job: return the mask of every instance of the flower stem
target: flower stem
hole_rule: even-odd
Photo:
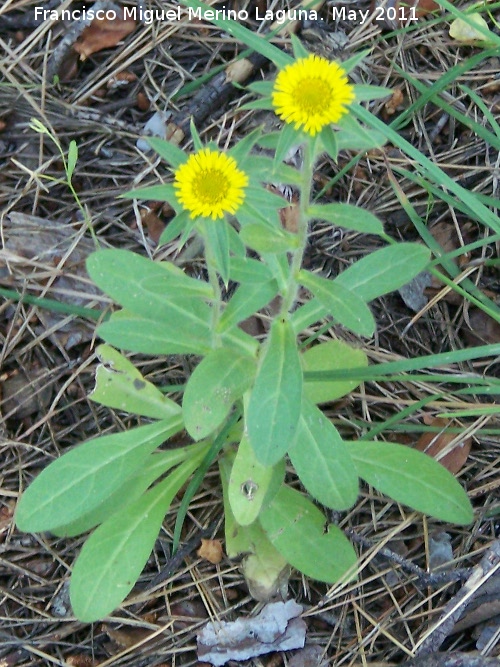
[[[281,313],[284,314],[291,311],[297,298],[299,286],[296,278],[301,267],[306,246],[308,231],[309,219],[307,211],[310,203],[312,188],[313,171],[315,152],[315,139],[311,141],[306,141],[303,146],[302,182],[300,184],[299,213],[298,230],[299,246],[293,254],[290,266],[290,270],[286,294],[284,295]]]
[[[222,298],[221,294],[219,278],[215,266],[216,266],[209,240],[208,231],[206,227],[207,223],[205,220],[202,224],[202,232],[205,249],[205,261],[207,268],[209,280],[213,290],[214,294],[212,302],[212,322],[211,327],[212,339],[211,343],[214,350],[221,346],[221,338],[218,332],[218,323],[220,318]]]

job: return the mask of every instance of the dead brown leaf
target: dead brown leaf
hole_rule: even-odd
[[[500,324],[480,309],[474,308],[469,310],[466,320],[468,327],[464,327],[464,335],[467,341],[470,345],[495,344],[500,342]]]
[[[445,454],[442,458],[438,458],[439,454],[453,441],[457,438],[457,433],[450,433],[446,431],[446,427],[456,426],[455,422],[442,418],[435,418],[427,416],[423,418],[426,425],[441,429],[441,431],[436,433],[432,432],[426,432],[421,435],[415,446],[416,449],[425,453],[439,461],[447,470],[454,474],[460,471],[465,464],[471,449],[472,440],[469,436],[463,440],[459,440],[454,446],[452,450]]]
[[[126,626],[119,629],[113,627],[107,624],[103,624],[102,628],[113,642],[122,648],[130,648],[138,644],[143,642],[152,634],[151,630],[143,628],[135,628]]]
[[[386,114],[390,116],[395,114],[398,108],[404,101],[404,96],[402,90],[399,88],[395,88],[391,97],[387,103],[384,106]]]
[[[135,30],[136,25],[136,21],[128,16],[125,19],[123,9],[121,15],[112,20],[106,18],[102,19],[94,19],[90,25],[83,32],[73,46],[74,50],[79,54],[82,61],[86,59],[93,54],[104,49],[116,46],[125,37]]]
[[[197,555],[213,564],[217,564],[220,563],[223,557],[223,551],[221,543],[219,540],[202,539],[200,548],[197,551]]]

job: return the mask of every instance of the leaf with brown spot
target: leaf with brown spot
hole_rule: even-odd
[[[447,427],[456,425],[454,422],[443,418],[433,418],[426,416],[423,421],[429,426],[441,429],[441,431],[435,432],[426,432],[421,435],[415,446],[416,449],[425,453],[439,461],[447,470],[454,474],[460,471],[465,464],[471,449],[472,440],[469,436],[463,440],[459,439],[452,449],[441,458],[438,458],[441,452],[447,448],[449,444],[455,440],[459,434],[446,432]]]

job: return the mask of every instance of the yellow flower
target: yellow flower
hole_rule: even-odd
[[[248,177],[243,171],[239,170],[236,162],[233,158],[223,153],[208,148],[204,148],[191,155],[188,160],[175,171],[174,187],[178,201],[190,214],[190,218],[203,217],[209,217],[213,219],[223,218],[225,213],[235,213],[244,201],[245,195],[244,189],[248,183]]]
[[[337,64],[315,55],[309,55],[285,67],[278,75],[275,82],[272,95],[272,101],[277,115],[283,120],[288,123],[294,124],[296,130],[301,128],[310,135],[314,136],[328,124],[337,122],[340,118],[348,112],[347,106],[353,102],[355,97],[354,87],[349,84],[345,70]]]

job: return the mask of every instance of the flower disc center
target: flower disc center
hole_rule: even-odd
[[[226,176],[222,171],[215,169],[201,171],[194,180],[193,185],[193,194],[199,198],[204,203],[209,205],[218,203],[225,199],[228,195],[229,187]]]
[[[293,92],[293,96],[296,100],[298,105],[302,108],[305,113],[312,114],[321,113],[324,109],[329,107],[332,94],[331,86],[321,78],[308,78],[300,81]]]

